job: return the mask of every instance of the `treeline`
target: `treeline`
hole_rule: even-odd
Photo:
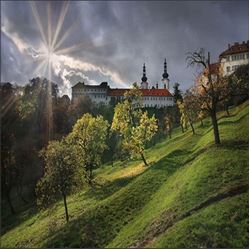
[[[0,88],[1,92],[1,181],[3,206],[7,202],[12,213],[19,211],[19,207],[35,200],[36,196],[35,190],[37,182],[45,174],[45,165],[44,158],[41,157],[40,151],[48,145],[49,141],[56,140],[60,140],[68,135],[73,129],[73,127],[84,114],[88,113],[94,117],[102,116],[108,123],[110,128],[112,124],[116,106],[118,102],[113,101],[108,105],[94,105],[88,97],[76,103],[71,103],[69,97],[65,95],[60,98],[58,86],[44,78],[36,77],[24,86],[19,86],[8,83],[2,83]],[[121,130],[114,132],[109,128],[105,143],[107,145],[100,159],[101,163],[117,160],[126,160],[130,158],[130,154],[124,146],[120,132],[126,134]],[[147,111],[149,119],[155,114],[158,129],[151,138],[146,140],[143,146],[147,148],[167,136],[163,117],[168,113],[173,113],[173,108],[167,108],[157,109],[151,108],[145,109],[141,108],[141,113]],[[139,114],[134,112],[136,122],[141,119]],[[178,120],[176,120],[176,126],[178,126]]]

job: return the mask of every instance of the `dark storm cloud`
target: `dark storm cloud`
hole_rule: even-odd
[[[71,27],[71,33],[61,46],[63,48],[81,43],[78,49],[64,54],[81,61],[86,62],[97,67],[118,75],[121,80],[128,84],[140,80],[143,62],[146,62],[148,81],[154,83],[160,82],[163,69],[163,61],[166,56],[168,63],[168,69],[171,82],[180,82],[183,90],[192,84],[194,70],[186,67],[185,58],[186,52],[195,50],[203,47],[211,52],[213,60],[217,60],[219,54],[227,48],[227,44],[248,39],[248,1],[201,1],[165,1],[111,2],[96,1],[92,2],[82,2],[76,1],[70,3],[60,37]],[[1,2],[2,8],[2,30],[4,25],[9,35],[14,34],[34,48],[40,46],[41,40],[31,9],[29,2],[18,2]],[[2,49],[6,51],[2,56],[1,64],[4,71],[2,80],[17,81],[20,76],[19,72],[25,71],[18,61],[25,57],[25,51],[15,51],[15,57],[14,61],[9,58],[13,56],[9,48],[16,45],[9,39],[5,39],[2,31]],[[72,66],[70,70],[54,76],[58,83],[64,79],[68,80],[72,84],[81,78],[81,72],[86,81],[97,81],[108,80],[115,86],[115,77],[110,77],[99,72],[77,69]],[[58,1],[50,2],[52,11],[52,23],[55,25],[61,10],[63,3]],[[46,15],[48,2],[37,2],[37,6],[45,28],[47,21]],[[32,76],[32,66],[26,65],[26,77]],[[75,77],[72,72],[65,76],[71,69],[77,73]],[[22,76],[22,81],[26,78]]]

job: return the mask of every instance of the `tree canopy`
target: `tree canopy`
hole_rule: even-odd
[[[122,102],[117,104],[115,108],[114,116],[112,124],[112,129],[118,132],[122,137],[122,142],[124,150],[129,152],[132,157],[140,155],[145,165],[149,165],[146,160],[144,154],[145,147],[147,142],[151,140],[158,128],[156,117],[152,116],[151,119],[148,115],[147,111],[143,112],[141,108],[141,92],[135,83],[133,89],[125,93],[125,100]]]

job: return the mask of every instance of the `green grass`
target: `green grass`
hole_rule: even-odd
[[[248,237],[246,232],[248,229],[248,194],[246,193],[230,198],[228,198],[212,205],[205,209],[179,222],[150,244],[151,247],[166,248],[196,248],[200,247],[207,248],[245,248],[248,242]]]
[[[17,216],[10,226],[3,227],[1,241],[3,247],[127,247],[135,245],[141,245],[148,247],[248,247],[247,223],[248,219],[248,201],[247,194],[236,194],[230,197],[219,200],[195,212],[185,216],[191,209],[219,195],[239,186],[248,184],[248,101],[242,105],[229,111],[232,116],[228,117],[223,113],[219,113],[219,128],[221,136],[222,145],[218,146],[213,145],[213,132],[209,117],[204,122],[204,128],[195,123],[196,135],[192,135],[190,128],[184,135],[179,128],[174,130],[172,139],[168,139],[154,146],[146,151],[146,157],[151,166],[145,168],[140,160],[133,160],[126,162],[116,161],[113,166],[107,164],[95,171],[95,175],[100,185],[94,189],[86,188],[82,191],[68,197],[68,207],[71,221],[65,225],[64,208],[62,202],[58,202],[49,210],[39,212],[29,210]],[[168,222],[172,222],[170,228],[164,228]]]

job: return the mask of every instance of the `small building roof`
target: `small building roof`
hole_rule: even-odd
[[[249,41],[245,42],[243,40],[243,44],[242,42],[241,44],[237,42],[232,45],[229,44],[228,47],[228,49],[221,53],[219,57],[221,58],[222,57],[229,55],[240,53],[248,52],[249,50]]]
[[[214,64],[210,64],[210,70],[211,74],[219,74],[221,65],[220,63],[212,63]]]
[[[82,82],[79,82],[72,87],[73,88],[82,88],[84,86],[84,82],[80,83]]]
[[[103,82],[99,85],[85,85],[84,82],[80,83],[82,82],[78,82],[77,84],[72,87],[72,88],[76,89],[77,88],[100,88],[98,89],[102,88],[101,89],[105,88],[109,88],[109,86],[107,82]]]

